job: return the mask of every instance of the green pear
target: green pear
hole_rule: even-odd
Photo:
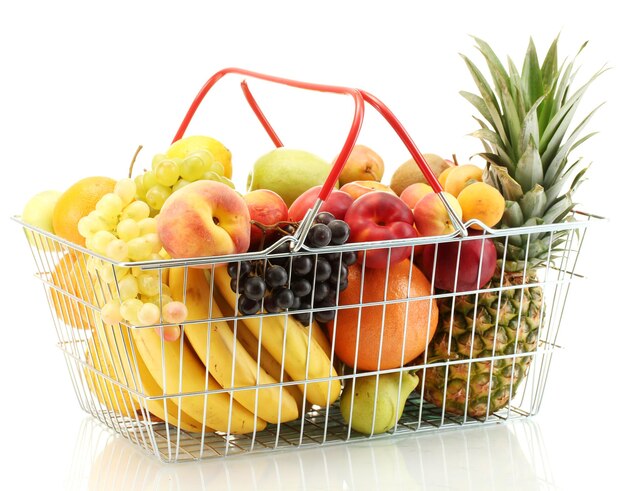
[[[289,207],[295,199],[307,190],[313,187],[324,183],[331,169],[331,165],[320,157],[306,151],[279,147],[260,157],[255,163],[248,177],[247,188],[248,192],[259,189],[268,189],[278,193]]]
[[[377,379],[376,375],[356,377],[353,382],[349,380],[341,395],[340,404],[340,411],[346,423],[350,422],[350,414],[352,409],[352,428],[364,434],[376,434],[385,432],[394,427],[403,412],[406,401],[411,392],[416,388],[420,378],[414,373],[405,371],[401,373],[390,373],[378,375],[378,390],[376,394],[376,383]],[[354,408],[351,407],[353,387],[354,387]],[[376,413],[374,417],[374,407],[376,407]],[[402,382],[399,387],[400,377]],[[398,390],[400,393],[398,402]]]

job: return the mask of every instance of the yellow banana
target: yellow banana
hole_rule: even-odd
[[[309,331],[293,319],[290,315],[285,314],[280,316],[256,317],[243,317],[238,321],[244,323],[257,338],[262,333],[261,343],[276,360],[282,362],[284,353],[284,370],[296,381],[307,381],[305,389],[307,400],[312,403],[324,407],[334,402],[339,396],[341,389],[340,381],[336,379],[319,382],[308,382],[308,380],[336,376],[337,374],[328,357],[313,336],[309,336]],[[214,267],[214,282],[220,293],[234,311],[238,296],[230,289],[230,278],[225,266]],[[283,344],[286,348],[283,354]]]
[[[93,339],[101,360],[105,358],[101,353],[103,352],[112,368],[111,372],[117,380],[140,393],[145,394],[149,397],[157,397],[162,396],[163,392],[146,366],[140,354],[132,349],[128,327],[121,325],[103,326],[101,322],[96,326],[97,334]],[[152,399],[139,396],[131,392],[133,399],[159,419],[179,427],[184,430],[192,432],[199,432],[203,429],[202,424],[181,410],[179,420],[179,409],[173,399]],[[206,431],[213,431],[209,427]]]
[[[252,387],[252,390],[239,390],[233,392],[234,399],[251,412],[255,412],[261,419],[273,423],[290,421],[298,418],[298,404],[289,392],[282,390],[279,385],[255,390],[255,386],[277,383],[277,379],[270,376],[249,354],[234,336],[227,323],[223,321],[212,321],[210,331],[207,322],[192,323],[185,325],[185,335],[201,360],[208,365],[209,371],[223,388]],[[185,303],[188,311],[187,321],[207,320],[210,312],[213,318],[224,317],[218,305],[211,301],[211,289],[202,270],[193,268],[172,268],[169,275],[169,285],[172,298]]]
[[[259,346],[259,341],[243,322],[237,322],[236,335],[237,339],[254,360],[259,363],[268,374],[278,381],[289,382],[293,380],[282,368],[279,362],[275,360],[263,345]],[[289,384],[284,386],[285,391],[290,394],[298,404],[299,417],[306,409],[304,394],[304,384]],[[232,314],[226,310],[229,316]]]
[[[193,350],[182,337],[175,341],[165,341],[155,328],[131,328],[131,333],[135,348],[141,356],[152,375],[161,388],[164,395],[181,394],[181,396],[172,398],[181,409],[196,420],[218,431],[240,434],[263,430],[266,426],[265,422],[243,407],[226,392],[202,394],[207,391],[214,391],[223,389],[218,383],[205,369]]]
[[[130,392],[111,382],[105,378],[100,376],[90,368],[85,367],[84,371],[88,387],[101,403],[111,411],[126,417],[137,418],[141,413],[140,405],[131,397]],[[105,356],[100,347],[100,342],[93,338],[88,340],[88,346],[85,354],[87,362],[96,370],[113,379],[117,379],[113,368],[109,359]]]

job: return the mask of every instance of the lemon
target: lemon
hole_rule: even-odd
[[[224,177],[228,178],[232,178],[232,158],[231,153],[222,143],[215,139],[208,136],[198,135],[181,138],[172,144],[166,153],[166,158],[178,158],[183,159],[193,152],[199,150],[207,150],[212,154],[216,161],[221,163],[224,168]]]

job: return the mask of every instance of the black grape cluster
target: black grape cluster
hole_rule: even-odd
[[[264,311],[271,313],[312,309],[331,309],[315,311],[312,316],[317,322],[325,323],[334,319],[338,293],[348,287],[348,267],[356,262],[357,256],[355,252],[331,253],[319,252],[308,254],[303,250],[294,255],[282,257],[272,257],[275,255],[290,252],[289,243],[285,243],[273,251],[266,260],[235,262],[228,264],[228,272],[231,278],[231,289],[239,294],[238,307],[239,313],[243,315],[252,315]],[[321,212],[316,218],[306,237],[305,244],[311,248],[319,249],[329,245],[340,245],[349,241],[350,229],[346,222],[336,219],[331,213]],[[302,324],[309,325],[311,321],[311,312],[303,312],[293,316]]]

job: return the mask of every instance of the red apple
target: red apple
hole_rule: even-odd
[[[321,206],[320,212],[330,212],[338,219],[343,220],[346,212],[353,202],[353,198],[348,194],[339,190],[333,189],[328,197]],[[307,211],[314,205],[322,185],[311,188],[299,196],[290,206],[288,215],[290,220],[295,221],[299,221],[303,219]]]
[[[259,189],[250,192],[242,197],[247,204],[250,214],[250,220],[265,226],[272,226],[279,222],[288,220],[288,208],[282,197],[273,191],[266,189]],[[267,239],[271,239],[275,232],[270,230],[266,232],[264,241],[263,239],[263,231],[261,227],[251,222],[250,239],[250,250],[256,250],[260,247],[262,242],[264,247],[270,243]]]
[[[431,281],[433,281],[436,288],[452,292],[458,292],[475,290],[483,287],[493,276],[496,270],[497,252],[492,240],[470,233],[470,238],[435,244],[427,244],[423,251],[421,260],[422,270]],[[459,265],[457,278],[457,260]],[[434,279],[433,278],[433,269],[435,269]],[[437,258],[435,267],[435,253]]]
[[[413,225],[414,221],[411,209],[397,196],[383,191],[373,191],[356,199],[345,215],[344,219],[351,228],[350,242],[386,241],[396,239],[417,237],[417,233]],[[366,254],[359,252],[359,263],[363,261],[365,255],[366,267],[377,268],[386,268],[388,263],[394,264],[410,257],[412,247],[407,247],[397,247],[368,250]]]

